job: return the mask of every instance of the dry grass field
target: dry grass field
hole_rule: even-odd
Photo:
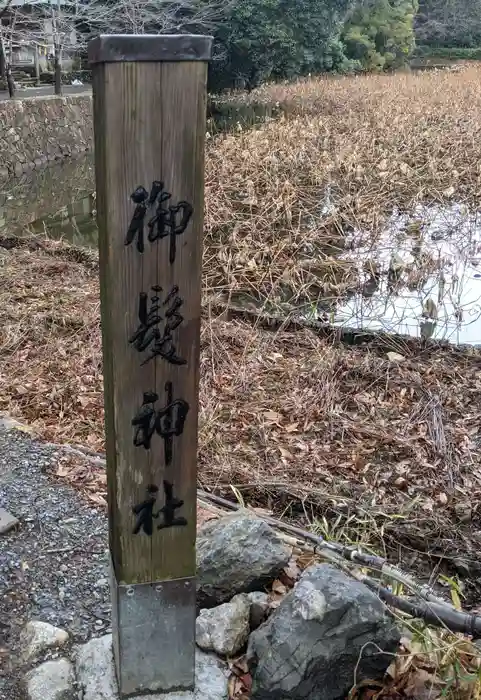
[[[316,80],[259,89],[242,100],[277,103],[284,116],[253,130],[238,130],[209,139],[207,149],[204,317],[202,335],[200,441],[200,486],[242,499],[319,529],[327,536],[387,553],[421,573],[433,571],[433,583],[443,574],[456,583],[467,607],[479,605],[481,561],[481,355],[478,350],[425,344],[396,337],[354,345],[287,324],[275,328],[215,311],[223,304],[246,298],[272,310],[342,296],[360,284],[352,265],[341,256],[350,231],[367,230],[373,248],[394,207],[410,212],[418,203],[444,205],[455,201],[476,210],[481,189],[481,67],[468,66],[459,71]],[[46,440],[81,444],[99,452],[103,449],[102,377],[97,256],[57,241],[26,239],[13,249],[0,249],[0,303],[1,325],[0,410],[25,420]],[[439,697],[478,698],[477,669],[469,651],[452,655],[459,642],[452,638],[415,668],[427,674],[442,668]],[[104,475],[74,460],[58,472],[99,502],[104,492]]]
[[[478,88],[481,70],[477,64],[459,70],[304,81],[291,85],[272,86],[254,91],[244,100],[279,104],[285,118],[270,121],[264,128],[235,133],[216,138],[207,152],[207,223],[205,279],[208,294],[249,296],[275,306],[286,300],[296,305],[304,300],[343,293],[357,285],[352,267],[332,257],[342,247],[346,233],[354,229],[367,230],[374,245],[387,219],[396,207],[403,211],[413,211],[417,203],[448,204],[454,201],[477,206],[481,189],[481,93]]]

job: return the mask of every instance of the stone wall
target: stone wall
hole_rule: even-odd
[[[28,227],[32,224],[59,214],[67,218],[70,214],[82,212],[82,206],[79,211],[74,205],[95,192],[94,161],[92,152],[74,157],[61,159],[45,167],[38,167],[20,176],[0,181],[0,236],[4,234],[11,235]]]
[[[44,97],[34,97],[22,100],[0,101],[0,178],[21,174],[42,166],[48,162],[91,150],[93,146],[92,98],[89,94],[79,94],[63,97],[48,96]]]

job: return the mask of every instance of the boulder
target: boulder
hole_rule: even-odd
[[[233,656],[244,646],[248,639],[250,627],[250,612],[251,606],[250,602],[245,594],[239,594],[230,601],[214,608],[201,610],[196,622],[196,644],[205,651],[213,651],[222,656]]]
[[[30,621],[25,627],[22,632],[20,641],[23,649],[22,655],[25,662],[30,662],[48,649],[62,646],[68,641],[69,637],[68,633],[64,630],[51,625],[48,623],[40,621]]]
[[[342,572],[329,565],[314,565],[305,571],[299,582],[260,628],[251,634],[247,655],[250,670],[253,678],[252,700],[261,700],[341,700],[347,696],[352,686],[364,679],[381,679],[392,660],[392,655],[397,650],[400,634],[390,615],[375,594],[361,583],[351,579]]]
[[[287,564],[290,558],[291,551],[275,532],[261,519],[246,512],[242,511],[207,523],[201,529],[197,537],[197,597],[200,607],[209,607],[229,601],[235,594],[257,590],[272,582]]]
[[[75,687],[75,679],[71,663],[66,659],[62,658],[54,661],[49,661],[42,664],[27,675],[25,680],[28,700],[76,700],[77,694]]]

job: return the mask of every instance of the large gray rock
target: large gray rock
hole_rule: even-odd
[[[29,621],[22,632],[20,641],[23,649],[22,654],[24,662],[30,662],[42,653],[48,649],[62,646],[68,641],[69,637],[68,633],[64,630],[51,625],[48,623],[40,621]]]
[[[201,607],[209,607],[229,600],[238,593],[248,592],[260,588],[274,580],[290,559],[291,551],[272,529],[262,520],[250,514],[241,512],[206,523],[197,536],[197,598]]]
[[[75,688],[75,679],[71,663],[66,658],[53,661],[49,661],[42,664],[27,675],[25,681],[28,700],[76,700],[77,696]]]
[[[100,638],[90,640],[87,644],[79,646],[76,651],[76,660],[78,683],[83,693],[83,700],[119,700],[117,685],[114,668],[112,645],[112,635],[106,635]],[[195,693],[187,691],[164,694],[157,694],[139,697],[138,700],[228,700],[228,679],[229,675],[226,664],[213,655],[196,650],[195,665],[195,676],[196,682]]]
[[[260,628],[251,634],[247,656],[253,679],[252,699],[257,700],[338,700],[345,698],[353,685],[364,678],[377,679],[382,678],[392,659],[391,654],[396,651],[400,637],[398,629],[380,601],[368,588],[329,565],[315,565],[306,570],[298,584]]]
[[[230,601],[214,608],[201,610],[196,622],[196,641],[198,646],[205,651],[213,651],[222,656],[232,656],[244,646],[248,639],[250,628],[250,611],[251,605],[249,600],[245,594],[239,594]]]

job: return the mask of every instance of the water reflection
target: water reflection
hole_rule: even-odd
[[[64,238],[75,245],[98,248],[98,232],[96,220],[95,194],[91,193],[63,207],[55,213],[34,221],[28,228],[32,233],[46,233],[49,237],[58,239]]]
[[[304,313],[345,327],[384,331],[428,338],[447,339],[454,343],[481,344],[481,213],[471,211],[459,203],[449,207],[433,206],[419,206],[411,213],[394,212],[380,236],[361,230],[354,231],[347,239],[343,251],[333,250],[329,255],[355,268],[357,281],[349,285],[350,291],[337,298],[324,298],[318,306],[315,299],[304,308]],[[0,188],[0,245],[7,245],[6,239],[30,231],[68,240],[77,245],[97,248],[98,241],[95,204],[93,155],[67,160],[3,184]],[[311,257],[316,258],[318,254],[311,250]],[[266,308],[261,299],[259,305]]]
[[[349,250],[341,256],[356,265],[360,281],[360,291],[337,305],[335,324],[372,330],[378,330],[438,339],[447,339],[455,343],[479,344],[481,340],[481,213],[471,211],[463,205],[455,204],[449,207],[433,206],[418,206],[411,215],[395,212],[374,244],[369,233],[355,230],[348,242]]]
[[[47,233],[50,237],[64,237],[73,242],[82,245],[97,246],[97,238],[95,215],[95,200],[94,163],[91,154],[77,158],[66,159],[14,179],[2,183],[0,187],[0,237],[5,237],[21,235],[27,231]]]

